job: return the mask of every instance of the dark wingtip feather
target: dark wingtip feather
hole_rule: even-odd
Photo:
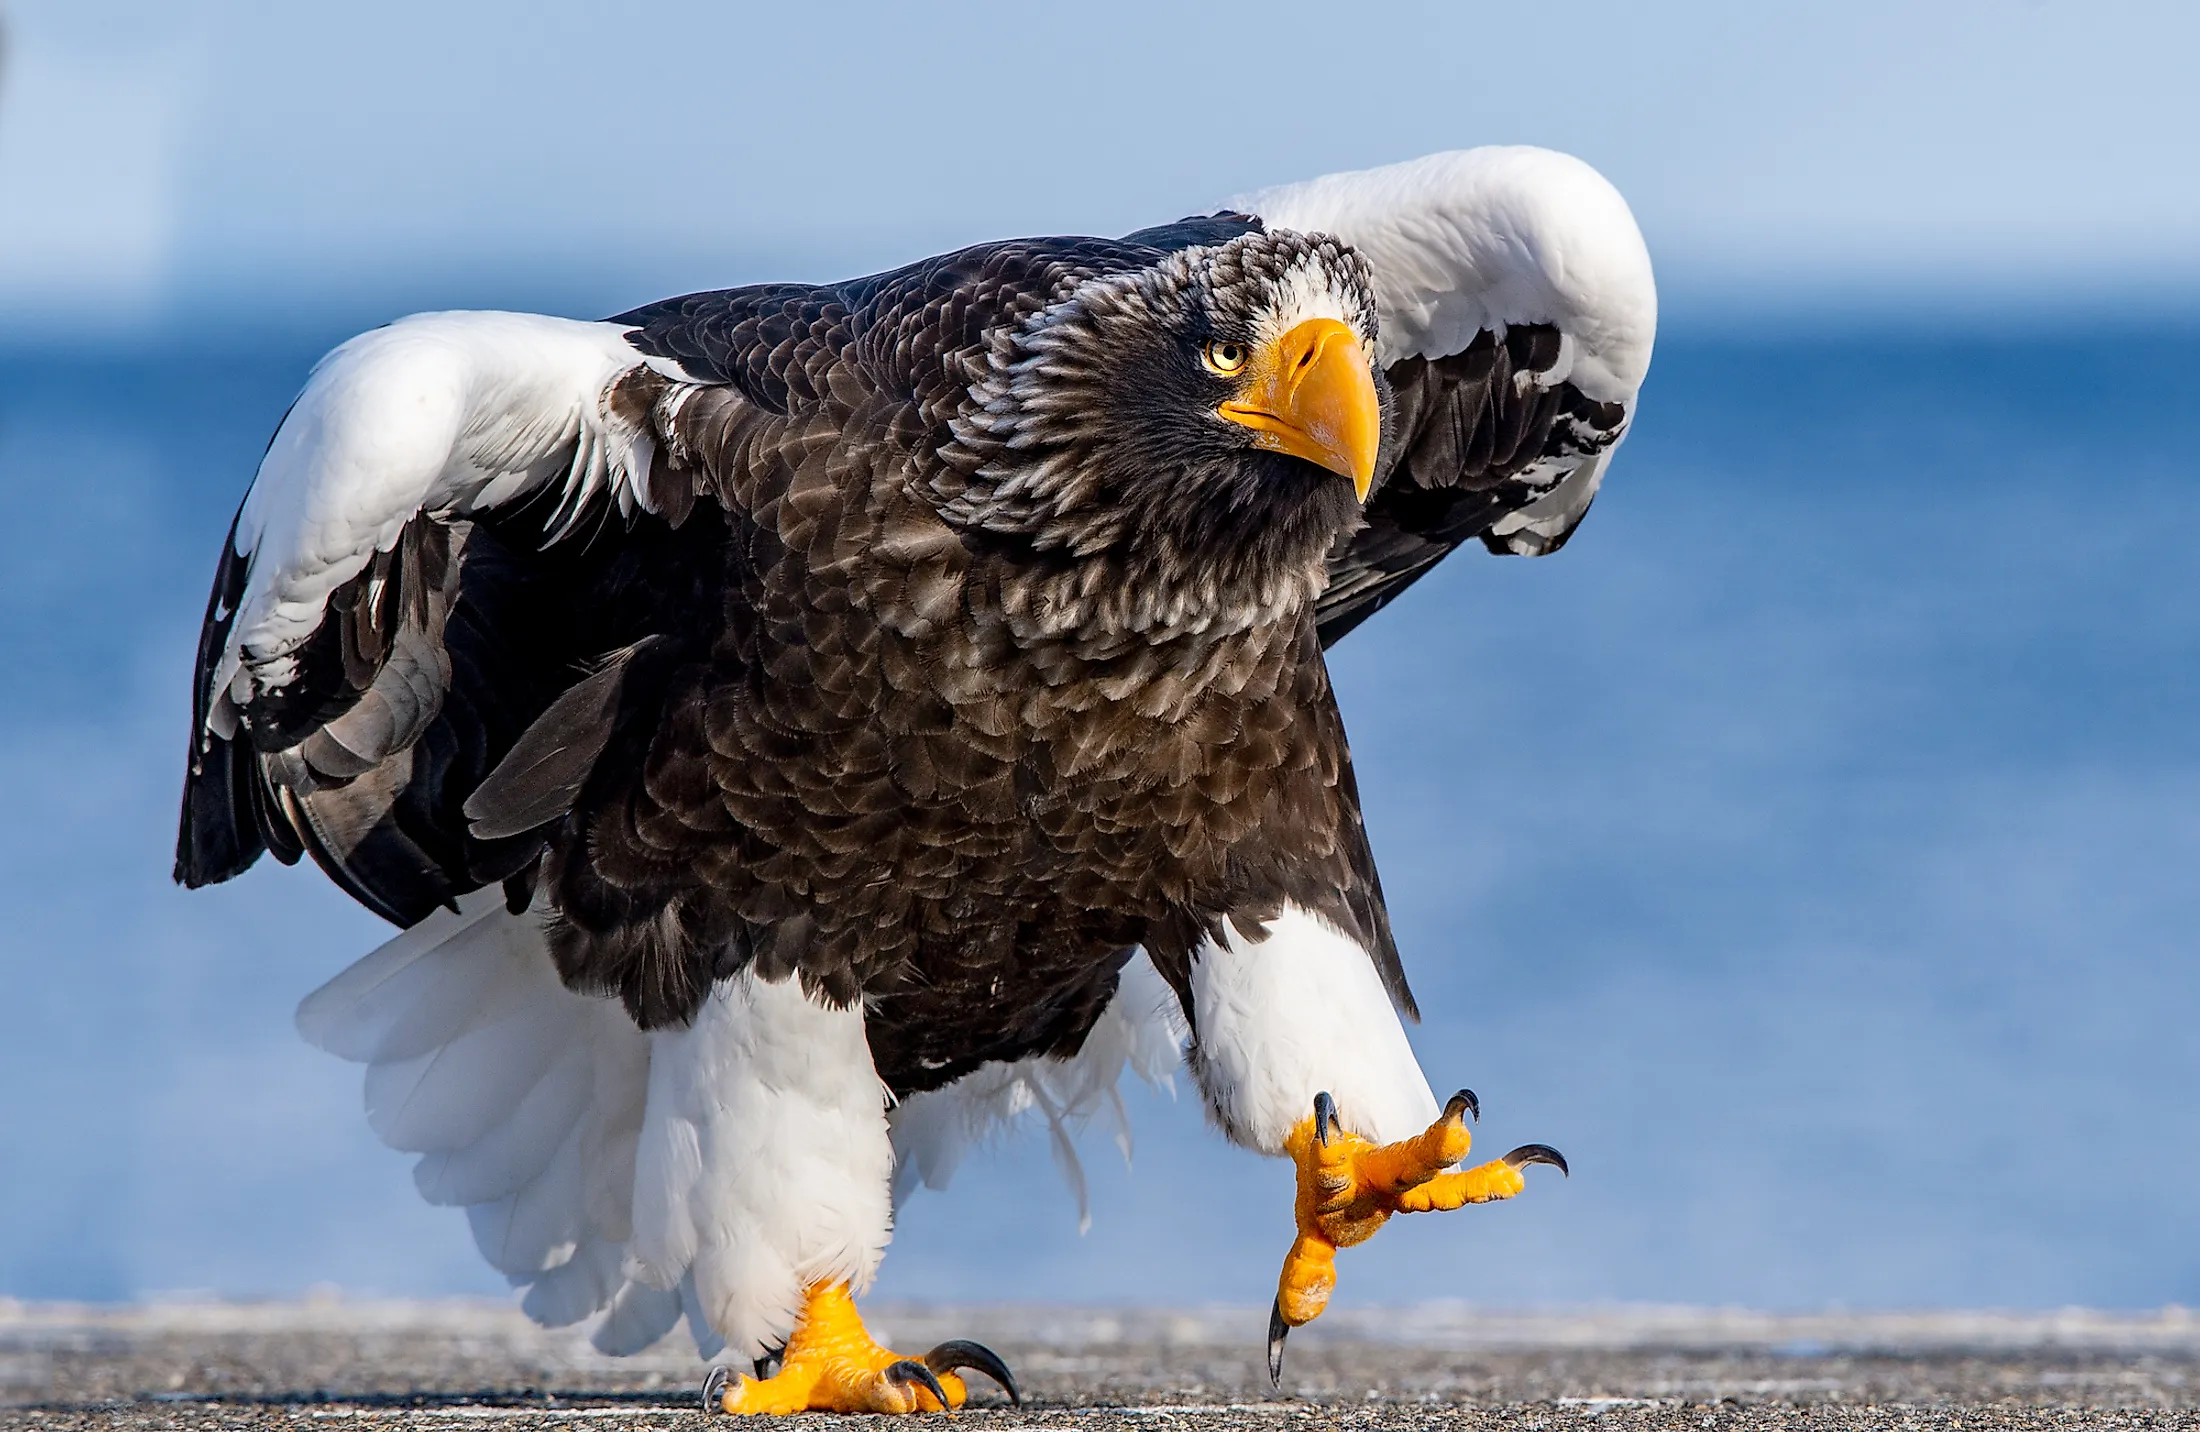
[[[186,888],[195,889],[229,880],[249,868],[266,849],[253,814],[250,764],[239,762],[233,743],[211,739],[202,746],[195,738],[182,797],[172,879]]]

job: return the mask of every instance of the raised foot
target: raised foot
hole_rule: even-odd
[[[1527,1144],[1494,1161],[1463,1170],[1455,1169],[1472,1147],[1468,1118],[1479,1118],[1479,1103],[1470,1089],[1454,1093],[1440,1118],[1418,1136],[1378,1146],[1338,1126],[1335,1103],[1326,1092],[1316,1095],[1312,1115],[1294,1129],[1285,1144],[1297,1167],[1296,1219],[1299,1229],[1281,1270],[1269,1325],[1268,1358],[1272,1382],[1280,1385],[1283,1348],[1289,1329],[1319,1317],[1335,1288],[1335,1250],[1365,1242],[1395,1213],[1436,1211],[1510,1198],[1524,1187],[1523,1168],[1540,1162],[1568,1172],[1564,1157],[1545,1144]]]
[[[705,1412],[738,1415],[783,1415],[808,1411],[844,1413],[897,1413],[950,1411],[963,1405],[968,1394],[961,1370],[980,1371],[1000,1384],[1016,1406],[1021,1400],[1010,1371],[999,1357],[979,1344],[958,1340],[942,1343],[920,1359],[907,1358],[878,1345],[865,1330],[845,1282],[812,1286],[776,1372],[767,1377],[737,1377],[724,1367],[714,1367],[705,1381],[703,1399]]]

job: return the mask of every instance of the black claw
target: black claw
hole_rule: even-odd
[[[924,1363],[935,1373],[972,1369],[983,1373],[1001,1386],[1014,1406],[1021,1407],[1020,1392],[1005,1361],[984,1345],[968,1340],[957,1339],[941,1343],[924,1355]]]
[[[784,1349],[774,1352],[768,1352],[754,1359],[752,1364],[754,1377],[760,1381],[768,1380],[777,1373],[781,1365]]]
[[[1280,1389],[1284,1347],[1289,1330],[1282,1313],[1279,1297],[1272,1305],[1268,1334],[1267,1357],[1272,1386]]]
[[[1334,1101],[1328,1091],[1318,1092],[1314,1099],[1315,1132],[1318,1143],[1324,1147],[1328,1144],[1331,1127],[1337,1123],[1337,1111]]]
[[[1570,1177],[1570,1170],[1564,1156],[1555,1149],[1543,1144],[1528,1144],[1515,1149],[1503,1156],[1503,1162],[1516,1169],[1533,1164],[1545,1164],[1558,1168],[1562,1174]]]
[[[730,1369],[721,1365],[715,1365],[707,1372],[702,1391],[702,1404],[705,1415],[714,1415],[723,1411],[723,1395],[731,1377]]]
[[[1477,1122],[1479,1121],[1479,1100],[1471,1089],[1462,1088],[1453,1094],[1447,1103],[1445,1111],[1447,1117],[1456,1118],[1458,1111],[1463,1110]]]
[[[914,1384],[924,1387],[935,1397],[943,1410],[951,1409],[944,1389],[931,1369],[920,1362],[910,1359],[901,1359],[889,1365],[882,1374],[886,1381],[903,1386]]]

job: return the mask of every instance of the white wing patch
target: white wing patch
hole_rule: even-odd
[[[1656,325],[1655,286],[1647,251],[1625,200],[1595,169],[1568,155],[1526,146],[1496,146],[1459,151],[1257,191],[1228,201],[1227,207],[1259,216],[1272,227],[1335,235],[1365,255],[1376,279],[1382,363],[1459,353],[1483,329],[1502,335],[1512,324],[1551,323],[1567,341],[1557,366],[1543,382],[1571,380],[1593,401],[1631,403],[1648,368]]]
[[[941,1088],[904,1098],[889,1114],[894,1156],[893,1194],[896,1207],[919,1186],[943,1191],[969,1150],[1011,1134],[1035,1114],[1045,1125],[1054,1159],[1078,1205],[1080,1232],[1090,1227],[1090,1197],[1073,1135],[1096,1117],[1104,1117],[1126,1162],[1132,1154],[1131,1130],[1118,1085],[1127,1070],[1154,1087],[1173,1087],[1172,1074],[1181,1058],[1186,1028],[1176,997],[1141,950],[1122,971],[1117,993],[1071,1059],[1037,1056],[1013,1062],[989,1064]]]
[[[320,625],[329,596],[395,542],[414,516],[460,517],[557,487],[556,535],[609,504],[625,514],[647,505],[647,480],[655,448],[648,415],[617,412],[609,399],[619,378],[641,366],[682,382],[678,366],[634,350],[622,326],[515,313],[450,312],[416,315],[349,340],[322,359],[274,437],[239,514],[234,547],[248,562],[247,580],[225,650],[211,679],[210,726],[231,735],[238,707],[296,679],[296,652]]]

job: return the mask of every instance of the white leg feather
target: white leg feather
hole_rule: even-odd
[[[793,1325],[806,1286],[824,1279],[868,1285],[891,1232],[889,1185],[892,1166],[883,1090],[871,1061],[860,1008],[833,1011],[805,996],[795,980],[774,984],[743,975],[719,983],[689,1028],[653,1033],[648,1099],[636,1171],[630,1274],[663,1288],[688,1275],[707,1321],[739,1356],[753,1357],[783,1341]]]
[[[1288,905],[1260,939],[1227,925],[1228,940],[1202,944],[1192,966],[1194,1040],[1188,1061],[1218,1124],[1233,1141],[1263,1153],[1281,1154],[1288,1131],[1310,1114],[1316,1093],[1331,1092],[1344,1126],[1375,1142],[1390,1142],[1419,1133],[1440,1111],[1399,1019],[1369,955],[1358,943],[1307,911]]]

